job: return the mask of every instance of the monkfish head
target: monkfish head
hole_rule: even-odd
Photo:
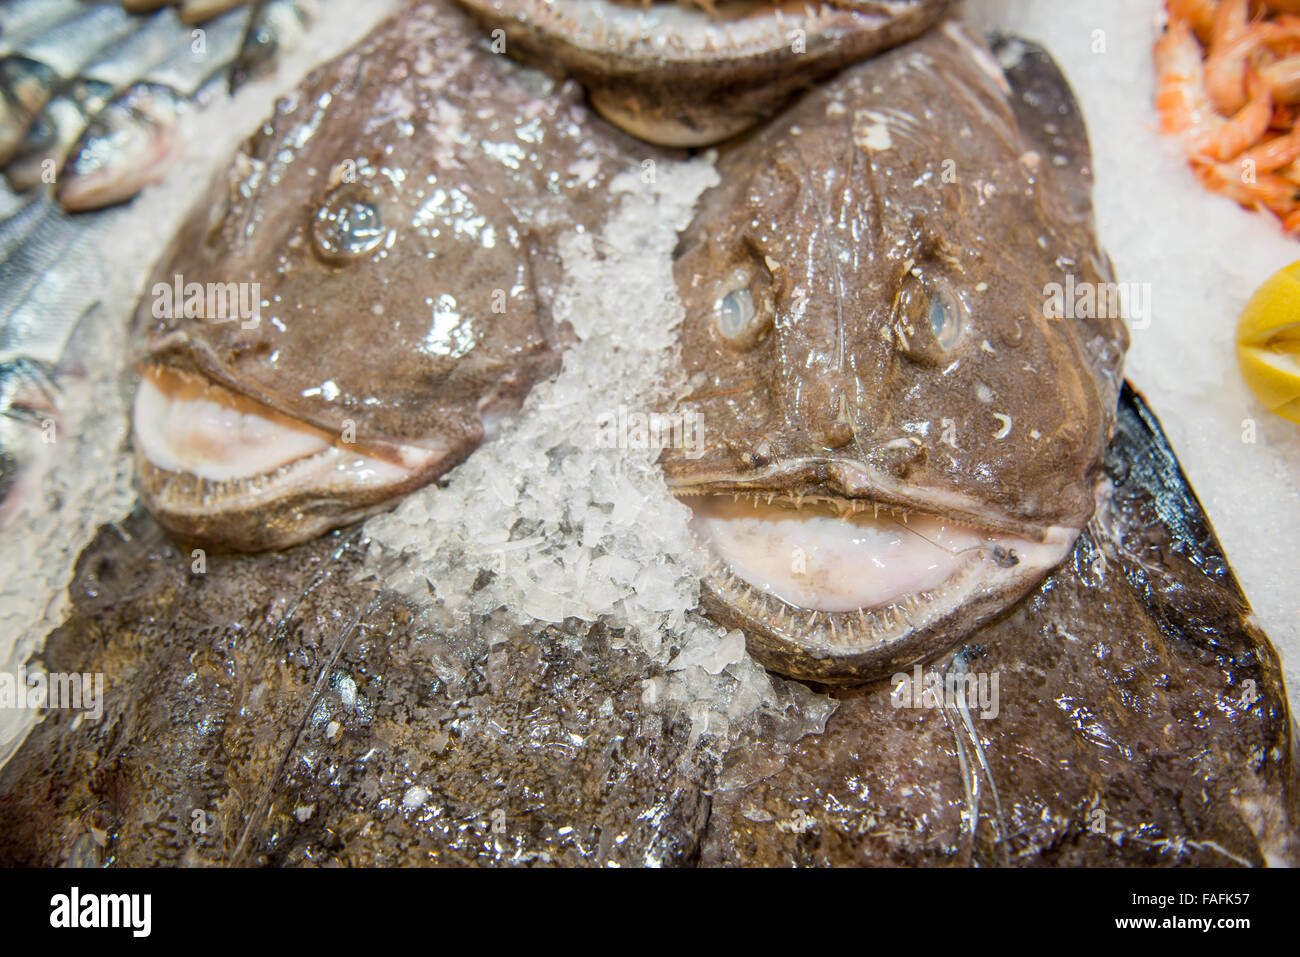
[[[606,200],[608,179],[625,164],[616,148],[589,127],[577,94],[478,46],[476,27],[455,8],[425,3],[409,8],[352,51],[310,77],[244,146],[177,237],[136,313],[143,371],[133,410],[141,498],[161,523],[181,536],[229,548],[252,550],[292,544],[383,507],[463,460],[517,406],[535,383],[557,370],[566,330],[555,328],[548,305],[549,229],[570,228]]]
[[[509,53],[570,72],[587,87],[592,104],[607,120],[647,141],[669,146],[690,147],[715,143],[751,127],[777,111],[795,91],[855,61],[913,38],[944,16],[949,0],[734,0],[458,0],[492,30],[493,42]]]
[[[1126,334],[1119,315],[1058,317],[1047,303],[1052,283],[1084,288],[1109,282],[1109,266],[1093,237],[1086,185],[1086,137],[1078,123],[1077,142],[1054,142],[1071,116],[1038,124],[1017,115],[1014,93],[982,42],[951,24],[911,44],[852,69],[719,157],[720,184],[705,195],[677,253],[676,278],[687,311],[679,338],[691,390],[681,404],[702,416],[707,442],[703,449],[665,451],[662,461],[671,489],[693,512],[692,523],[713,554],[704,582],[704,606],[717,619],[745,630],[754,655],[778,672],[823,683],[869,680],[951,648],[972,628],[1015,601],[1066,555],[1093,509],[1095,480],[1113,420]]]

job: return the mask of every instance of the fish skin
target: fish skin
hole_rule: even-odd
[[[824,730],[788,745],[767,731],[740,736],[718,758],[691,748],[686,715],[647,710],[639,691],[651,669],[615,652],[602,629],[503,626],[491,645],[447,639],[412,606],[355,576],[365,547],[356,528],[285,551],[251,556],[213,555],[197,588],[189,556],[142,513],[103,529],[78,562],[69,617],[47,640],[41,661],[50,672],[105,673],[105,712],[97,724],[68,711],[50,712],[0,772],[0,864],[50,866],[75,859],[96,865],[605,865],[1180,866],[1296,863],[1300,832],[1300,766],[1277,655],[1256,627],[1209,524],[1156,422],[1137,395],[1125,389],[1105,473],[1114,490],[1067,560],[1006,619],[982,628],[965,644],[969,673],[1000,673],[999,714],[971,717],[986,759],[973,828],[962,821],[971,800],[957,751],[954,713],[892,706],[890,680],[843,693]],[[407,787],[419,783],[428,802],[413,812],[400,808]],[[207,835],[189,829],[195,808],[211,814]],[[492,833],[492,814],[506,811],[506,834]],[[1248,681],[1259,695],[1250,708],[1240,705]],[[977,764],[972,738],[964,738],[969,767]]]
[[[8,162],[19,146],[24,132],[60,84],[69,80],[103,48],[113,45],[135,28],[135,19],[115,5],[92,5],[81,14],[59,23],[18,45],[0,61],[0,100],[4,101],[0,114],[0,166]]]
[[[162,178],[182,145],[177,122],[190,103],[201,98],[235,55],[249,15],[245,9],[237,9],[205,26],[202,53],[196,55],[188,33],[173,52],[95,114],[70,150],[58,182],[57,195],[65,208],[76,213],[99,209],[129,200],[147,185]]]
[[[90,122],[114,97],[181,43],[189,44],[189,32],[182,27],[172,11],[166,10],[150,18],[119,43],[101,52],[55,95],[30,124],[13,158],[5,168],[5,174],[15,190],[27,189],[43,181],[54,182],[69,152]]]
[[[724,9],[707,11],[676,4],[655,4],[639,7],[601,0],[459,0],[496,39],[503,36],[507,54],[550,69],[570,73],[586,86],[593,105],[608,121],[650,142],[673,147],[704,147],[735,136],[772,115],[802,88],[846,66],[915,37],[941,19],[949,7],[949,0],[906,0],[893,4],[851,3],[817,4],[821,12],[812,16],[803,2],[759,4],[733,20]]]
[[[750,492],[866,501],[1041,540],[1049,529],[1079,530],[1093,511],[1095,479],[1113,420],[1127,333],[1119,316],[1061,321],[1044,316],[1045,287],[1071,270],[1079,283],[1110,283],[1114,277],[1092,231],[1087,140],[1080,121],[1073,142],[1049,145],[1041,128],[1020,122],[1005,77],[983,42],[953,22],[848,70],[808,94],[764,127],[719,154],[720,184],[704,195],[678,249],[675,270],[686,313],[679,336],[685,375],[702,384],[682,406],[703,415],[715,440],[703,453],[666,451],[660,462],[677,494]],[[716,620],[746,631],[752,653],[779,673],[827,683],[867,680],[953,648],[963,631],[1001,611],[1034,583],[1028,574],[940,618],[883,639],[874,631],[842,638],[855,616],[825,635],[812,629],[807,612],[782,622],[724,599],[708,576],[705,603]],[[717,332],[718,302],[743,286],[758,304],[754,336],[735,346]],[[930,305],[941,289],[961,303],[965,332],[949,349],[930,332]],[[1046,157],[1064,151],[1070,162],[1049,168]]]
[[[77,374],[75,353],[80,324],[97,303],[104,278],[94,256],[84,260],[85,266],[75,271],[59,267],[70,258],[78,258],[86,247],[95,248],[112,236],[118,216],[111,212],[73,222],[59,207],[48,191],[39,190],[20,196],[6,195],[7,216],[0,224],[0,531],[12,516],[23,493],[38,492],[42,465],[53,450],[46,430],[60,421],[61,390],[68,374]]]
[[[270,70],[281,51],[295,46],[300,42],[302,34],[318,11],[316,4],[307,0],[257,0],[253,7],[248,27],[238,56],[232,66],[228,88],[232,94],[246,83],[257,78]]]
[[[354,503],[341,494],[283,502],[270,495],[204,511],[158,487],[144,461],[144,501],[175,532],[228,547],[261,548],[281,546],[390,503],[457,464],[485,438],[484,419],[516,407],[535,383],[555,372],[565,334],[550,315],[550,295],[558,273],[555,238],[568,229],[600,223],[610,208],[606,187],[614,176],[657,154],[592,118],[577,101],[578,91],[483,50],[467,15],[447,4],[423,2],[387,21],[357,48],[313,74],[278,107],[272,120],[250,139],[183,227],[147,289],[183,275],[187,281],[259,283],[264,304],[259,324],[154,318],[146,296],[135,324],[144,360],[202,377],[336,437],[353,422],[357,447],[370,455],[397,457],[409,445],[430,451],[429,460],[399,488],[378,487]],[[330,251],[329,210],[360,204],[377,213],[387,236],[379,246],[341,257]]]
[[[968,638],[971,672],[1000,676],[998,716],[973,719],[988,761],[975,828],[962,821],[966,793],[956,752],[953,710],[899,708],[890,703],[896,682],[883,681],[842,697],[825,735],[798,743],[777,779],[716,793],[700,858],[706,865],[811,866],[835,864],[1022,866],[1296,866],[1300,861],[1300,752],[1277,653],[1261,631],[1207,519],[1158,423],[1140,395],[1126,386],[1107,459],[1105,504],[1080,538],[1072,555],[1006,617]],[[798,817],[818,839],[801,841],[798,833],[753,823],[754,808],[781,822]],[[758,774],[757,756],[733,768],[737,781]],[[1188,726],[1188,714],[1211,715],[1205,728]],[[942,674],[953,659],[949,655],[926,670]]]
[[[0,54],[7,54],[20,44],[53,25],[69,19],[85,10],[80,0],[13,0],[0,6]]]

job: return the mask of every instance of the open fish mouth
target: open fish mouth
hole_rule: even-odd
[[[868,682],[952,648],[969,631],[1015,602],[1067,556],[1081,529],[1067,526],[1048,526],[1021,532],[982,526],[937,510],[904,509],[872,499],[756,490],[701,491],[687,487],[673,490],[692,511],[691,526],[711,552],[704,580],[704,605],[715,621],[745,630],[751,653],[769,669],[793,677],[830,684]]]
[[[161,524],[178,534],[245,551],[290,545],[383,508],[394,497],[424,483],[439,455],[435,450],[407,444],[380,452],[348,440],[352,436],[332,432],[295,418],[202,377],[155,364],[145,369],[134,400],[133,421],[141,496]]]

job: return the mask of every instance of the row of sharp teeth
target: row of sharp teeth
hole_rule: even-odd
[[[187,502],[205,507],[224,504],[236,500],[259,496],[274,489],[278,483],[304,464],[327,455],[334,450],[332,446],[310,455],[287,463],[270,472],[251,477],[226,480],[211,480],[190,473],[168,470],[149,463],[158,500],[175,504]]]
[[[887,605],[848,612],[827,612],[801,608],[756,588],[735,574],[727,563],[715,558],[708,572],[709,585],[721,599],[774,632],[791,636],[804,642],[818,630],[834,645],[860,648],[866,644],[879,643],[903,635],[924,621],[925,615],[919,614],[939,600],[938,590],[925,590],[904,596]],[[981,563],[973,559],[964,565],[940,587],[946,589],[961,588],[968,577],[976,572]]]
[[[841,517],[849,517],[871,513],[873,517],[879,519],[882,514],[887,518],[897,519],[906,525],[912,513],[907,510],[876,501],[810,494],[788,494],[769,492],[732,491],[728,492],[679,492],[679,497],[683,498],[730,495],[735,502],[743,502],[759,507],[765,504],[800,509],[806,507],[828,507],[835,510]]]
[[[916,625],[916,611],[932,603],[936,597],[934,591],[925,591],[905,596],[886,606],[859,609],[853,612],[826,612],[800,608],[757,589],[736,575],[725,562],[716,559],[710,571],[710,583],[720,597],[749,616],[765,623],[774,631],[804,637],[818,628],[829,635],[834,644],[877,642],[904,633]]]

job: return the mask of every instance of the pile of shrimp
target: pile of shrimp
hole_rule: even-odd
[[[1290,235],[1300,234],[1300,93],[1300,0],[1165,0],[1169,24],[1154,48],[1157,79],[1156,103],[1164,131],[1182,138],[1194,171],[1206,187],[1231,198],[1248,208],[1272,212]]]

